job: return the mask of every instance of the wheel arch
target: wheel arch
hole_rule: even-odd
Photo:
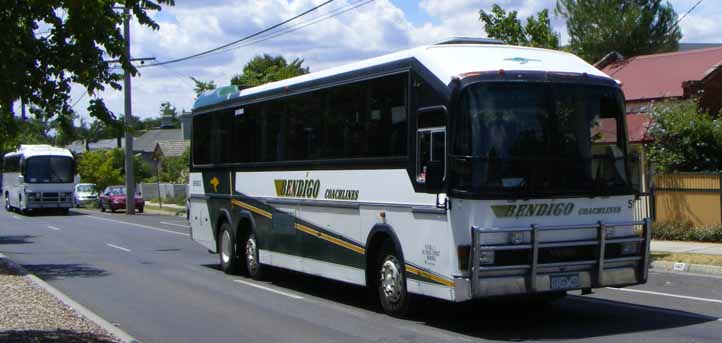
[[[234,226],[231,224],[233,223],[231,214],[227,209],[223,208],[219,210],[219,213],[216,219],[215,225],[213,227],[213,235],[215,239],[217,251],[220,251],[220,247],[218,246],[220,243],[219,237],[220,233],[220,229],[223,223],[227,223],[231,225],[231,230],[234,230]]]
[[[236,222],[231,225],[235,230],[237,240],[245,236],[246,233],[250,234],[252,232],[256,232],[256,224],[253,216],[248,210],[243,210],[238,213],[237,218],[238,218]]]
[[[366,284],[369,285],[368,281],[373,279],[376,271],[373,267],[377,258],[377,255],[382,245],[383,241],[390,240],[394,246],[394,247],[402,265],[405,265],[405,261],[403,249],[396,233],[392,226],[385,224],[376,224],[369,233],[366,241],[365,260],[366,266],[365,270]]]

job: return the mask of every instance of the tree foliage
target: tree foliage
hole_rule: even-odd
[[[501,40],[508,44],[554,49],[559,49],[559,34],[552,29],[550,22],[548,10],[544,9],[536,14],[536,17],[532,16],[527,19],[526,23],[522,25],[521,20],[517,18],[518,11],[511,11],[507,12],[497,4],[494,4],[489,14],[483,10],[479,11],[480,20],[484,23],[484,27],[488,37]]]
[[[190,149],[186,149],[181,156],[175,157],[163,157],[160,164],[160,181],[179,184],[184,184],[188,183],[190,155]]]
[[[98,190],[101,191],[107,186],[124,184],[124,153],[122,149],[114,149],[110,150],[100,150],[87,152],[80,156],[78,160],[78,171],[82,182],[95,183]],[[134,156],[134,172],[136,180],[141,180],[149,176],[150,174],[146,166],[138,156]]]
[[[48,133],[50,128],[47,122],[43,120],[30,118],[26,120],[22,120],[19,118],[13,118],[13,126],[17,132],[10,139],[0,141],[0,155],[17,149],[20,144],[51,144],[53,143]]]
[[[687,100],[683,101],[670,101],[654,104],[653,123],[648,132],[655,140],[648,146],[649,158],[659,172],[685,172],[722,171],[722,117],[712,115],[700,110],[696,100]]]
[[[102,0],[55,0],[39,1],[19,0],[9,2],[0,8],[0,31],[3,35],[0,45],[0,112],[0,141],[12,139],[16,132],[16,124],[13,120],[13,103],[20,99],[32,105],[31,112],[46,119],[55,118],[57,129],[64,130],[72,125],[74,110],[69,103],[71,84],[80,84],[92,96],[109,87],[119,89],[122,75],[115,72],[109,65],[108,60],[117,59],[124,69],[136,74],[136,70],[124,56],[126,43],[122,34],[123,12],[114,8],[127,5],[132,16],[141,25],[155,29],[159,26],[149,17],[147,10],[161,10],[161,5],[174,5],[174,0]],[[93,98],[88,109],[91,115],[105,122],[111,122],[115,117],[107,108],[102,99]]]
[[[189,78],[195,83],[194,90],[197,99],[200,96],[204,93],[211,90],[216,90],[217,86],[214,81],[202,81],[192,77]]]
[[[679,26],[676,25],[677,15],[669,1],[662,4],[662,0],[558,0],[555,13],[566,19],[567,28],[570,38],[570,50],[590,63],[598,61],[608,53],[614,51],[618,52],[627,57],[661,52],[674,51],[678,48],[678,43],[682,36]]]
[[[271,82],[285,79],[300,75],[306,74],[310,71],[308,67],[303,67],[303,59],[296,58],[292,62],[288,63],[284,57],[280,56],[272,56],[268,54],[256,56],[244,66],[242,74],[235,75],[231,80],[231,84],[243,88],[252,87]]]

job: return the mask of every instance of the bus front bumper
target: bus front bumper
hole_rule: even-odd
[[[74,204],[72,193],[66,192],[38,192],[36,193],[26,193],[26,208],[30,209],[63,208],[72,208]]]
[[[650,224],[648,220],[637,222],[613,223],[604,224],[552,226],[534,226],[527,228],[494,229],[495,234],[502,230],[509,232],[530,232],[532,239],[530,244],[514,245],[483,245],[481,238],[484,233],[489,232],[476,227],[472,227],[472,246],[469,265],[473,267],[468,277],[455,277],[455,300],[461,301],[477,298],[495,296],[528,294],[608,287],[620,287],[646,283],[648,275],[649,258],[649,246],[651,239]],[[519,251],[528,250],[529,264],[497,266],[484,266],[478,263],[483,251],[492,251],[498,252],[514,250]],[[546,230],[569,230],[568,229],[597,230],[597,240],[566,242],[538,242],[539,232]],[[540,258],[540,250],[580,248],[594,249],[594,257],[575,260],[549,263]],[[625,237],[608,238],[606,232],[610,227],[629,226],[641,227],[640,235]],[[611,253],[615,246],[628,243],[638,244],[637,253],[624,256]]]

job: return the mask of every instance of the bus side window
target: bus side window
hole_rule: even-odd
[[[440,110],[435,110],[431,111],[418,112],[417,147],[416,152],[417,156],[416,173],[416,181],[420,184],[427,184],[427,180],[428,174],[431,170],[431,164],[433,163],[435,167],[436,178],[443,178],[445,175],[446,143],[445,112]],[[428,182],[431,184],[437,183],[435,182]]]

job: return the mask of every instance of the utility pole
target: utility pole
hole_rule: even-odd
[[[125,176],[126,198],[126,213],[129,215],[135,215],[135,187],[133,157],[133,137],[131,132],[132,122],[131,93],[131,74],[129,68],[124,68],[124,93],[125,97],[124,101],[125,145]],[[142,65],[146,60],[153,60],[156,58],[131,58],[130,51],[130,9],[126,7],[114,7],[114,9],[122,9],[124,14],[124,20],[125,56],[129,64],[134,61],[140,61]],[[105,61],[108,63],[116,63],[120,60]],[[118,142],[120,144],[120,137]]]
[[[135,215],[135,185],[133,159],[133,137],[130,131],[132,124],[131,91],[131,77],[130,68],[126,67],[124,71],[124,80],[125,102],[124,107],[125,115],[125,175],[126,197],[126,211],[127,215]],[[125,56],[129,65],[131,60],[130,49],[130,12],[128,7],[124,7],[124,35],[126,43],[125,50]]]

